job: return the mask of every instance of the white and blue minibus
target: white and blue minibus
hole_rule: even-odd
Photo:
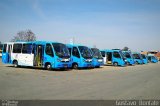
[[[70,52],[71,57],[71,61],[72,67],[73,69],[84,68],[91,68],[95,67],[93,65],[93,59],[92,54],[90,48],[86,47],[88,46],[77,45],[73,44],[75,45],[69,44],[67,44],[67,46]]]
[[[2,54],[2,62],[5,64],[12,64],[15,66],[13,67],[23,66],[40,67],[48,69],[48,70],[53,69],[69,68],[71,67],[70,60],[70,56],[69,51],[66,46],[66,45],[61,43],[55,42],[39,41],[36,41],[32,42],[12,42],[4,43]]]
[[[104,65],[108,65],[119,66],[126,66],[127,62],[127,61],[124,56],[121,50],[113,49],[111,50],[102,50],[101,52],[103,57]]]

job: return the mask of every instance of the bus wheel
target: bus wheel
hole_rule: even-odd
[[[16,69],[18,66],[18,62],[16,60],[13,62],[13,65]]]
[[[52,67],[50,63],[49,62],[46,66],[47,71],[48,70],[51,70],[51,66]]]
[[[118,66],[118,63],[116,62],[112,64],[115,66]]]
[[[73,69],[78,69],[78,64],[76,63],[75,62],[72,66]]]

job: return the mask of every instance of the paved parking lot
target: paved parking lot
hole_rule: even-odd
[[[15,68],[10,65],[5,65],[0,62],[0,99],[11,99],[24,100],[28,99],[39,100],[93,100],[128,99],[160,99],[160,63],[155,64],[151,63],[147,65],[139,65],[135,66],[121,67],[103,66],[102,68],[77,70],[59,71],[48,71],[40,69],[24,68]]]

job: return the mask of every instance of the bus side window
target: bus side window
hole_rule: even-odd
[[[21,53],[22,45],[23,44],[14,44],[13,47],[13,53]]]
[[[52,51],[52,46],[50,44],[46,44],[46,46],[45,50],[46,54],[52,57],[54,57],[53,50]]]
[[[70,54],[71,56],[71,48],[68,48]]]
[[[80,58],[80,56],[77,48],[75,47],[73,47],[72,54],[72,55],[77,57]]]
[[[33,44],[32,47],[32,54],[35,54],[35,49],[36,47],[35,46],[37,45]]]
[[[117,52],[113,52],[113,56],[116,58],[120,58],[120,54]]]
[[[105,57],[105,51],[101,51],[102,56]]]
[[[6,53],[7,44],[4,44],[3,47],[3,53]]]
[[[151,61],[151,57],[147,57],[149,58],[147,59]]]
[[[32,50],[32,44],[23,44],[22,53],[29,54],[31,54]]]

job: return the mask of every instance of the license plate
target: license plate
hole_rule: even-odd
[[[91,67],[91,64],[89,64],[88,67]]]
[[[68,65],[66,64],[62,65],[65,67],[68,67]]]

